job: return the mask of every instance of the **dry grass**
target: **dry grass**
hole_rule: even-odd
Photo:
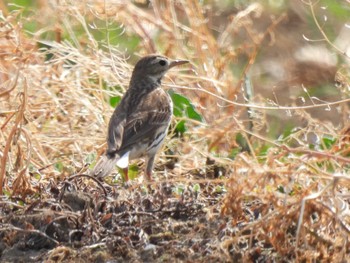
[[[15,242],[10,236],[21,232],[38,234],[54,243],[46,257],[52,260],[67,260],[74,258],[73,243],[67,240],[62,248],[47,232],[41,231],[29,219],[18,227],[9,217],[20,217],[24,214],[49,214],[42,221],[60,220],[64,217],[77,220],[83,215],[91,235],[84,232],[80,247],[80,257],[84,258],[84,249],[107,248],[111,255],[99,255],[104,261],[116,254],[125,259],[150,259],[136,252],[151,242],[170,252],[175,245],[173,257],[195,259],[199,255],[204,259],[253,261],[257,260],[302,261],[324,260],[335,262],[346,261],[350,252],[349,241],[350,233],[348,157],[348,128],[341,131],[330,120],[322,121],[309,112],[310,109],[347,111],[348,97],[345,89],[334,103],[320,102],[310,95],[305,104],[301,106],[291,99],[287,106],[263,97],[245,98],[241,86],[249,86],[244,77],[251,72],[259,53],[264,47],[278,42],[279,27],[289,19],[288,14],[283,13],[257,27],[256,23],[266,12],[261,4],[252,4],[241,10],[232,10],[232,15],[216,16],[214,4],[207,10],[196,1],[154,1],[150,9],[124,1],[97,1],[64,1],[50,2],[38,1],[36,9],[26,13],[4,9],[0,34],[0,76],[1,158],[0,177],[2,237],[8,247]],[[129,62],[148,53],[160,53],[173,58],[191,59],[191,65],[169,73],[164,82],[165,86],[186,95],[206,120],[202,124],[187,118],[188,132],[182,137],[173,137],[166,142],[173,155],[161,154],[157,166],[155,190],[149,194],[137,180],[129,190],[122,188],[119,181],[115,187],[102,186],[87,178],[68,178],[73,175],[85,173],[91,163],[104,151],[106,128],[113,109],[108,102],[110,97],[121,95],[127,87],[132,67]],[[289,112],[302,124],[292,132],[279,140],[266,137],[273,125],[267,115],[270,111],[279,116]],[[61,201],[69,204],[68,185],[87,194],[82,200],[95,198],[94,211],[87,209],[81,214],[67,210]],[[124,26],[122,36],[126,38],[136,35],[142,40],[131,58],[123,51],[111,45],[116,23]],[[148,233],[152,219],[161,225],[145,239],[139,234],[137,241],[132,239],[135,225]],[[246,150],[229,159],[232,150],[238,147],[236,134],[241,134],[247,142]],[[183,187],[186,194],[171,194],[163,201],[164,184],[177,189]],[[201,234],[207,250],[203,253],[200,241],[195,247],[191,241],[197,233]],[[113,236],[129,236],[132,240],[108,238],[109,224],[115,226]],[[37,22],[37,31],[33,33],[24,32],[24,24]],[[105,41],[96,41],[93,32],[107,32]],[[340,71],[341,86],[349,87],[349,79]],[[176,228],[177,224],[197,231],[184,234]],[[148,212],[145,202],[160,207],[156,213]],[[173,169],[166,168],[170,156],[177,159]],[[303,4],[303,8],[316,17],[314,7]],[[337,140],[331,147],[325,144],[324,137]],[[43,36],[51,35],[55,41],[43,40]],[[238,65],[243,65],[239,72],[232,69]],[[310,141],[315,142],[315,149],[310,148]],[[331,49],[341,52],[333,43]],[[321,35],[326,36],[322,29],[318,24]],[[171,253],[164,260],[171,260]],[[342,58],[349,63],[349,57]],[[191,252],[185,249],[191,245]]]

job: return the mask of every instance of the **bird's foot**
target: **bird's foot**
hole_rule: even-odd
[[[131,188],[132,184],[132,183],[129,179],[128,181],[124,181],[123,183],[123,187],[126,189],[127,189]]]

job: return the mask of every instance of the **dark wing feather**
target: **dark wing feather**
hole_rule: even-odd
[[[124,131],[126,122],[127,114],[124,101],[122,100],[121,102],[115,110],[110,120],[108,128],[108,132],[107,143],[108,145],[107,154],[113,154],[117,152],[121,146],[122,144]]]
[[[108,148],[106,154],[101,157],[89,175],[99,177],[104,177],[110,174],[113,170],[119,158],[118,154],[117,154],[120,147],[122,143],[123,138],[124,128],[126,121],[127,111],[126,113],[127,97],[129,96],[125,96],[115,110],[110,120],[108,130],[108,135],[107,140]]]
[[[147,138],[153,137],[156,130],[162,127],[167,128],[171,119],[172,114],[172,110],[170,102],[170,98],[166,92],[160,88],[153,91],[146,96],[141,102],[132,112],[127,118],[126,123],[124,127],[124,133],[120,150],[121,151],[129,150],[129,147]]]

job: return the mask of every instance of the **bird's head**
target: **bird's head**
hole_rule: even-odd
[[[150,55],[140,59],[136,64],[133,71],[132,78],[150,78],[156,82],[160,83],[160,82],[162,78],[169,69],[175,66],[181,65],[190,62],[187,60],[172,60],[163,56],[157,55]]]

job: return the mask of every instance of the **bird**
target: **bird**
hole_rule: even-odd
[[[169,69],[190,62],[187,60],[173,60],[161,55],[148,55],[140,59],[136,64],[133,70],[128,88],[120,102],[115,109],[109,121],[107,137],[107,149],[105,153],[99,160],[89,175],[92,176],[102,178],[112,173],[116,166],[122,169],[124,174],[124,180],[128,182],[128,171],[129,161],[145,157],[145,172],[146,180],[151,181],[151,178],[155,157],[163,142],[167,134],[173,111],[173,106],[172,101],[169,95],[161,86],[162,79]]]

